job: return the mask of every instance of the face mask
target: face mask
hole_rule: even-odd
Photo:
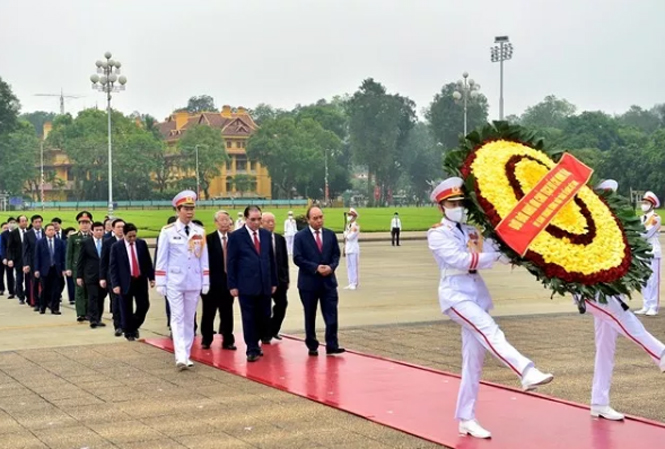
[[[9,230],[13,230],[17,228],[17,224],[15,223],[10,223],[9,226]]]
[[[466,223],[466,212],[465,208],[461,207],[457,207],[449,209],[446,208],[444,209],[446,217],[450,220],[454,222],[461,223]]]
[[[641,210],[646,213],[647,211],[648,213],[651,209],[651,205],[647,204],[641,204]]]
[[[353,217],[349,215],[348,217],[347,215],[347,221],[350,222],[353,218]]]

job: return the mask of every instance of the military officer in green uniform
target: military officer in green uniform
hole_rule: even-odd
[[[77,278],[76,267],[79,254],[82,247],[83,240],[90,238],[90,227],[93,219],[92,214],[86,211],[82,211],[76,215],[76,219],[79,224],[79,232],[71,236],[67,240],[66,265],[66,275],[75,279]],[[84,322],[87,318],[87,293],[85,285],[81,286],[75,284],[75,304],[78,322]]]

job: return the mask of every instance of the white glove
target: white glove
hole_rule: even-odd
[[[507,265],[511,263],[511,260],[504,254],[500,253],[500,255],[498,259],[499,262],[505,265]]]
[[[210,289],[209,285],[204,285],[202,289],[201,294],[204,295],[208,294]]]
[[[166,287],[164,286],[157,286],[156,289],[157,293],[165,297],[166,295]]]

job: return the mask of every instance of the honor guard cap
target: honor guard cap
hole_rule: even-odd
[[[348,212],[348,214],[353,216],[358,217],[358,214],[356,210],[352,207],[351,207]]]
[[[649,202],[653,204],[654,208],[658,208],[660,206],[660,202],[658,198],[653,192],[649,191],[646,191],[644,195],[643,200]]]
[[[172,202],[173,207],[178,208],[176,207],[183,206],[195,206],[197,197],[196,193],[190,190],[186,190],[181,192],[175,196]]]
[[[288,215],[291,216],[293,215],[293,212],[292,211],[288,211]]]
[[[463,189],[462,191],[463,183],[462,178],[456,177],[451,177],[441,182],[435,187],[430,196],[431,201],[437,204],[445,200],[459,200],[464,199]]]
[[[92,222],[93,217],[92,214],[86,211],[82,211],[77,214],[76,219],[77,222],[80,222],[84,220],[88,220],[88,221]]]
[[[618,188],[618,182],[614,180],[610,179],[601,182],[595,189],[600,190],[616,192]]]
[[[242,212],[238,212],[237,215],[240,219],[241,218],[243,217],[243,213]]]

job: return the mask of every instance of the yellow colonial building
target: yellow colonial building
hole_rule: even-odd
[[[245,108],[239,107],[233,112],[230,106],[223,106],[221,112],[207,112],[191,114],[187,112],[177,112],[168,117],[166,121],[158,124],[159,130],[169,148],[167,157],[178,158],[177,142],[188,130],[197,125],[209,126],[220,130],[225,143],[229,161],[221,166],[221,174],[211,181],[209,191],[211,199],[219,198],[248,197],[271,198],[271,181],[267,169],[257,161],[248,159],[246,152],[247,141],[257,126]],[[248,178],[248,185],[245,191],[241,192],[236,181],[236,175]],[[172,175],[175,181],[190,174],[176,170]]]
[[[186,112],[177,112],[168,117],[165,121],[157,124],[160,133],[167,144],[167,156],[176,160],[169,175],[168,184],[175,184],[181,179],[195,175],[178,168],[177,160],[180,156],[177,146],[178,140],[191,128],[198,125],[208,126],[218,129],[222,135],[229,158],[228,162],[220,161],[220,175],[211,181],[209,189],[210,199],[243,197],[271,199],[271,181],[267,169],[257,161],[248,159],[246,152],[247,140],[258,127],[245,108],[239,107],[234,112],[230,106],[224,106],[220,112],[208,112],[193,114]],[[74,178],[72,174],[72,165],[66,153],[59,149],[44,149],[44,166],[45,176],[44,197],[45,201],[64,201],[73,200],[72,193],[74,186]],[[44,128],[44,140],[52,129],[51,123],[45,123]],[[35,199],[39,198],[38,186],[35,192]],[[242,183],[238,180],[242,177]]]

